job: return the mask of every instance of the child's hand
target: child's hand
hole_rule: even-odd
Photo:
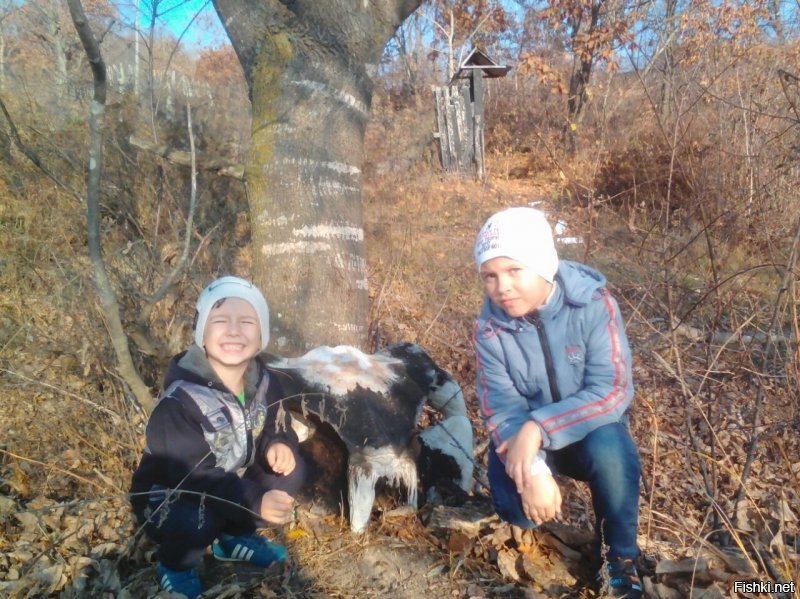
[[[523,510],[527,518],[539,525],[560,515],[562,499],[559,488],[552,475],[544,473],[532,476],[530,485],[525,487],[521,495]]]
[[[269,467],[277,474],[289,475],[294,469],[296,464],[294,454],[290,448],[285,444],[281,442],[277,442],[270,445],[266,453],[266,461]]]
[[[505,468],[508,475],[516,484],[518,493],[522,494],[524,488],[531,484],[531,466],[541,446],[541,433],[538,426],[534,421],[530,420],[521,427],[518,432],[500,445],[496,451],[498,455],[506,454],[505,463]]]
[[[289,494],[281,490],[272,490],[263,494],[260,507],[260,514],[261,518],[270,523],[277,524],[284,524],[290,519],[294,500]]]

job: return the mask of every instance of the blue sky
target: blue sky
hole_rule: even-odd
[[[158,27],[164,28],[177,38],[182,34],[184,47],[188,49],[217,46],[230,43],[210,0],[140,0],[140,25],[142,29],[148,27],[152,8],[155,3],[159,14]],[[120,6],[120,11],[134,21],[134,6],[129,4],[125,7]]]

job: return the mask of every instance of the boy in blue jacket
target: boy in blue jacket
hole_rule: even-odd
[[[147,422],[145,452],[132,480],[131,501],[138,521],[158,544],[158,578],[161,589],[193,598],[203,593],[196,569],[210,544],[215,558],[225,561],[240,561],[262,566],[287,560],[285,548],[255,534],[257,528],[286,522],[292,514],[293,498],[304,480],[304,467],[298,452],[298,440],[281,405],[284,396],[277,378],[270,376],[257,354],[266,347],[269,337],[269,311],[262,293],[248,281],[230,276],[216,280],[204,289],[197,300],[194,345],[172,359],[164,382],[165,390]]]
[[[628,430],[626,413],[633,397],[630,351],[617,303],[607,291],[605,277],[591,267],[558,259],[550,226],[541,211],[522,207],[506,209],[489,218],[478,233],[473,253],[487,297],[475,323],[474,340],[477,358],[477,391],[480,410],[490,437],[488,474],[494,506],[499,516],[514,525],[529,529],[560,514],[561,495],[551,471],[589,483],[595,515],[597,536],[607,549],[604,554],[610,589],[614,597],[639,598],[643,592],[633,560],[640,554],[636,542],[640,469],[638,453]]]

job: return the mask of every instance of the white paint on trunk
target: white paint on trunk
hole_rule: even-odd
[[[293,236],[298,237],[310,238],[309,237],[326,239],[337,238],[354,241],[363,241],[364,237],[364,232],[362,228],[353,226],[341,226],[322,224],[323,225],[305,226],[293,229]]]
[[[368,290],[368,283],[367,279],[358,279],[360,280],[356,280],[354,284],[356,289],[361,290]]]
[[[282,227],[287,225],[291,221],[296,219],[295,215],[288,217],[285,215],[281,215],[277,217],[271,218],[268,210],[263,210],[258,216],[256,220],[261,224],[265,226],[272,227],[277,226]]]
[[[361,171],[358,167],[344,163],[336,162],[315,160],[303,157],[296,157],[292,158],[283,158],[275,161],[276,163],[297,166],[301,168],[316,171],[323,169],[331,170],[339,174],[357,177],[361,175]]]
[[[390,385],[399,377],[392,366],[403,364],[400,360],[387,355],[368,355],[351,346],[340,346],[334,347],[320,346],[297,358],[284,358],[274,363],[275,367],[297,370],[304,379],[325,389],[332,395],[343,396],[352,391],[358,386],[382,394],[388,395]]]
[[[359,113],[365,119],[369,118],[369,109],[365,104],[352,95],[341,90],[337,89],[318,81],[304,80],[290,82],[291,84],[308,89],[315,93],[323,95],[336,101]]]
[[[276,133],[288,134],[292,134],[298,131],[296,127],[287,123],[276,123],[271,126],[271,130]]]
[[[354,332],[359,333],[364,331],[365,326],[354,323],[331,323],[335,328],[341,332]]]
[[[261,249],[262,253],[267,256],[279,255],[288,253],[301,254],[307,254],[319,252],[328,252],[332,249],[330,244],[324,242],[296,241],[298,242],[274,243],[264,244]]]
[[[342,253],[333,255],[333,263],[335,267],[352,271],[359,273],[366,273],[366,260],[362,257],[356,254],[348,253]]]
[[[382,478],[386,478],[390,485],[397,487],[402,485],[407,491],[407,504],[417,509],[417,471],[415,462],[407,453],[397,454],[396,450],[390,447],[373,448],[367,447],[358,455],[350,457],[348,471],[348,495],[350,506],[350,524],[352,532],[361,532],[367,528],[375,496],[375,483]]]
[[[339,196],[346,193],[356,194],[359,192],[359,188],[354,186],[345,185],[338,181],[329,179],[324,179],[319,181],[315,187],[316,192],[318,196]]]

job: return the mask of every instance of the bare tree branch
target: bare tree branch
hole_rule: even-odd
[[[779,68],[778,72],[783,92],[798,122],[800,122],[800,112],[796,103],[789,92],[787,85],[793,83],[796,87],[800,82],[800,78],[797,77]]]
[[[87,239],[97,292],[104,314],[106,323],[117,358],[119,372],[133,393],[139,405],[148,413],[153,409],[154,402],[150,391],[141,378],[133,362],[128,345],[128,339],[123,329],[118,302],[108,278],[103,260],[100,234],[99,195],[102,161],[102,145],[106,92],[106,68],[97,42],[87,20],[80,0],[67,0],[72,20],[80,38],[92,70],[94,83],[94,92],[90,112],[90,140],[86,198],[87,212]]]
[[[751,426],[751,436],[746,458],[740,479],[738,490],[733,506],[734,512],[745,495],[745,487],[755,456],[761,433],[759,429],[761,413],[765,392],[763,379],[765,372],[761,372],[756,378],[758,388],[756,397]],[[795,275],[794,271],[797,264],[800,252],[800,221],[798,221],[790,254],[784,274],[777,292],[772,314],[767,331],[769,340],[772,341],[772,336],[777,326],[782,304],[789,291]],[[766,369],[776,349],[776,343],[768,341],[762,371]]]
[[[38,168],[49,178],[60,187],[65,190],[80,203],[83,203],[83,199],[80,193],[60,179],[53,173],[46,166],[35,151],[29,147],[22,141],[15,124],[1,96],[0,98],[0,108],[9,126],[11,136],[15,144],[22,153]]]

